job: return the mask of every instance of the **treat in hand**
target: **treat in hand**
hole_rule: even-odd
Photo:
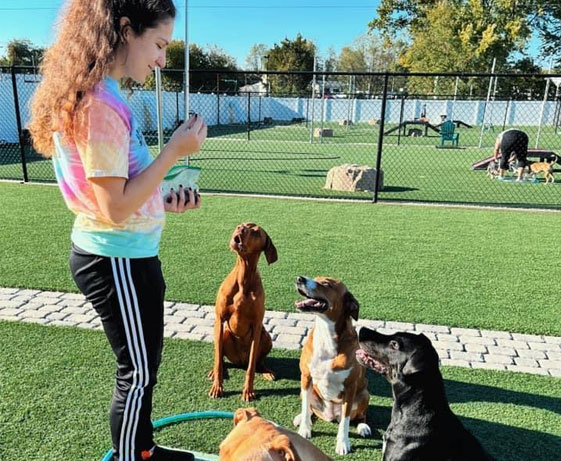
[[[199,152],[207,136],[207,126],[202,117],[196,114],[188,120],[180,125],[174,132],[168,143],[167,147],[179,158],[192,155]]]

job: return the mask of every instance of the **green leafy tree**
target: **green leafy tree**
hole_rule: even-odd
[[[358,35],[351,44],[342,48],[337,61],[337,70],[351,72],[380,72],[388,70],[398,70],[398,58],[406,44],[401,40],[391,40],[382,38],[380,35],[372,33]],[[381,91],[382,83],[382,78],[378,78],[361,75],[356,75],[353,80],[353,86],[354,92],[363,92],[369,94],[375,93]],[[349,78],[342,75],[339,79],[340,83],[344,86],[348,84]]]
[[[230,56],[223,50],[216,46],[207,46],[205,49],[194,43],[189,44],[189,69],[235,71],[237,68],[234,58]],[[182,91],[184,86],[185,50],[185,44],[183,40],[173,40],[168,46],[166,56],[166,68],[162,73],[162,85],[165,90],[170,91]],[[205,91],[215,91],[217,86],[217,76],[216,72],[198,72],[190,74],[190,88],[192,92]],[[145,88],[152,89],[155,87],[154,76],[150,76],[145,83]]]
[[[294,40],[286,38],[279,44],[275,44],[268,54],[267,63],[267,70],[290,71],[312,71],[316,47],[313,42],[304,38],[299,33]],[[311,77],[307,75],[271,75],[269,79],[271,90],[273,94],[300,94],[304,92],[309,88],[311,81]]]
[[[245,70],[258,71],[263,70],[264,63],[264,59],[268,52],[267,46],[263,43],[259,43],[253,45],[250,49],[248,56],[246,57],[245,66]]]
[[[38,47],[35,47],[29,39],[13,39],[6,45],[6,56],[0,60],[0,64],[4,65],[23,66],[38,66],[46,49]]]
[[[496,85],[497,89],[494,95],[497,99],[528,99],[543,98],[546,85],[545,75],[544,78],[515,78],[503,79],[499,78]],[[544,73],[544,69],[537,65],[532,58],[526,57],[517,60],[512,60],[507,63],[505,67],[506,72],[534,74]]]
[[[552,17],[550,0],[535,0],[531,2],[522,2],[513,0],[382,0],[377,10],[378,16],[368,25],[373,29],[380,30],[385,37],[394,38],[400,36],[410,41],[410,46],[401,54],[399,63],[404,69],[412,71],[490,71],[493,59],[497,59],[497,70],[507,70],[509,57],[523,51],[536,27],[547,17]],[[455,84],[455,79],[440,79],[437,85],[430,79],[409,79],[408,86],[409,91],[429,93],[450,94]],[[483,79],[463,83],[462,91],[466,91],[468,86],[478,94],[483,94],[488,83]],[[555,10],[561,10],[556,5]]]

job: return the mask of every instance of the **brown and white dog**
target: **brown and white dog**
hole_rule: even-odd
[[[235,365],[247,369],[242,395],[244,401],[255,400],[254,385],[255,371],[262,372],[265,379],[274,380],[275,376],[273,372],[265,367],[264,362],[266,356],[272,348],[272,340],[269,334],[263,327],[263,321],[265,310],[265,293],[257,266],[260,255],[264,252],[268,263],[272,265],[277,259],[277,251],[272,241],[264,230],[255,223],[245,223],[238,226],[233,233],[230,246],[238,255],[236,264],[220,286],[216,297],[214,332],[214,366],[208,377],[214,381],[208,396],[214,398],[223,397],[224,355]]]
[[[220,445],[219,457],[220,461],[330,461],[332,460],[311,443],[295,433],[277,425],[261,417],[258,411],[254,408],[241,408],[234,413],[234,428]]]
[[[530,163],[529,168],[532,175],[535,180],[540,172],[544,174],[545,182],[546,184],[550,182],[554,183],[553,169],[558,159],[557,155],[552,157],[551,162],[544,161],[540,162],[536,162]]]
[[[298,290],[306,299],[295,303],[299,311],[316,314],[315,325],[306,339],[300,358],[302,411],[294,419],[294,425],[299,427],[299,434],[305,438],[310,438],[312,431],[312,413],[326,421],[335,421],[339,423],[335,450],[337,454],[344,455],[350,452],[349,428],[351,420],[358,423],[357,431],[363,438],[371,435],[371,429],[365,422],[369,399],[365,371],[356,360],[355,353],[359,346],[356,331],[352,324],[351,318],[358,319],[359,304],[342,282],[331,278],[319,277],[313,280],[298,276],[296,285]]]

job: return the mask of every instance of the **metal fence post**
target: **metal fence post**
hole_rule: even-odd
[[[378,147],[376,163],[376,175],[375,188],[373,200],[373,204],[378,202],[378,194],[380,178],[381,164],[383,144],[386,111],[387,93],[389,77],[388,71],[384,75],[384,79],[382,101],[382,106],[381,111],[379,132],[378,141]]]
[[[26,163],[24,142],[19,102],[16,78],[15,69],[12,65],[11,69],[12,83],[13,88],[14,104],[18,133],[18,137],[20,149],[23,177],[24,182],[28,182],[28,176]]]
[[[251,114],[251,92],[248,91],[247,95],[249,96],[247,98],[248,102],[248,106],[247,110],[248,114],[247,119],[247,138],[249,142],[250,140],[250,134]]]

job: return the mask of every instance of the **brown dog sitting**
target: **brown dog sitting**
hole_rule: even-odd
[[[312,431],[312,413],[326,421],[338,421],[338,430],[336,444],[336,454],[345,455],[351,451],[349,435],[350,421],[358,422],[357,431],[361,437],[368,437],[371,433],[371,429],[366,423],[366,413],[369,402],[369,396],[365,372],[355,359],[355,352],[359,347],[357,334],[350,318],[358,319],[359,304],[342,282],[331,278],[319,277],[313,280],[298,276],[297,281],[297,290],[307,299],[296,302],[296,307],[301,311],[315,314],[315,326],[307,337],[300,358],[302,410],[294,419],[294,425],[299,427],[298,433],[305,438],[310,438]]]
[[[220,461],[328,461],[332,460],[312,444],[295,433],[262,418],[255,408],[237,409],[234,415],[234,428],[227,437],[220,445],[219,457]]]
[[[551,159],[551,162],[544,161],[540,162],[534,162],[529,165],[530,172],[535,180],[537,177],[538,173],[543,173],[544,175],[546,185],[548,182],[554,183],[553,169],[559,157],[555,156]]]
[[[236,264],[221,285],[218,291],[216,301],[214,331],[214,366],[208,377],[214,381],[208,396],[215,398],[223,396],[224,355],[235,365],[247,369],[242,395],[244,401],[255,400],[254,387],[255,370],[262,372],[265,379],[275,380],[274,372],[264,367],[264,361],[272,346],[272,340],[269,334],[263,327],[265,294],[257,266],[260,255],[264,251],[268,263],[272,265],[277,259],[277,251],[272,241],[264,230],[254,223],[245,223],[238,226],[233,233],[230,246],[238,255]]]

